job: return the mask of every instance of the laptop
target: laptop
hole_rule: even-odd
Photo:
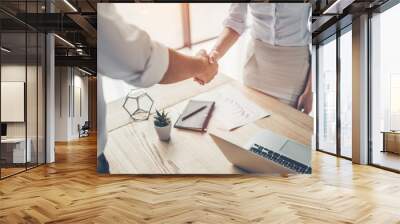
[[[232,142],[226,140],[221,136],[214,133],[210,133],[210,136],[224,155],[232,164],[248,173],[263,174],[311,174],[311,148],[284,137],[276,134],[266,129],[264,129],[251,138],[248,143],[243,146],[238,145]]]

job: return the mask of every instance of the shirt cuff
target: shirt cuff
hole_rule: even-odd
[[[159,43],[153,41],[152,46],[152,50],[151,55],[148,62],[147,63],[144,73],[140,76],[140,80],[138,84],[138,86],[142,87],[144,88],[149,87],[160,82],[164,76],[168,68],[169,62],[169,55],[168,48]]]
[[[232,29],[237,32],[237,33],[241,35],[246,29],[246,24],[244,23],[235,21],[231,19],[226,19],[225,21],[224,19],[223,25],[226,27],[228,27]]]

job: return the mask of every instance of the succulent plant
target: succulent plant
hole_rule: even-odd
[[[154,117],[154,122],[155,126],[160,127],[164,127],[169,125],[170,123],[171,122],[169,117],[168,116],[168,112],[167,114],[164,110],[161,112],[157,110],[156,111],[156,115]]]

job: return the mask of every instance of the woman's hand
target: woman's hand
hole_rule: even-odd
[[[218,63],[213,64],[209,63],[208,55],[204,50],[200,51],[196,56],[188,56],[180,53],[172,49],[169,49],[169,61],[168,68],[164,75],[162,79],[159,83],[162,84],[167,84],[174,83],[188,79],[193,78],[201,84],[204,84],[210,82],[218,72]]]
[[[208,83],[214,78],[218,71],[218,63],[211,63],[210,60],[209,56],[204,49],[201,49],[196,55],[198,58],[202,60],[204,65],[203,68],[202,72],[201,72],[194,77],[194,81],[198,82],[201,85]]]
[[[197,56],[203,56],[207,57],[208,62],[211,64],[217,64],[218,66],[219,54],[216,50],[212,50],[208,56],[206,52],[204,49],[201,49],[197,54]],[[194,81],[195,81],[199,83],[200,85],[204,85],[205,83],[204,81],[196,77],[195,76]]]
[[[234,30],[228,27],[225,27],[223,31],[219,36],[213,49],[208,55],[205,51],[206,50],[202,50],[196,55],[199,56],[206,56],[209,64],[215,66],[216,64],[218,69],[218,63],[217,63],[220,58],[224,56],[224,55],[231,47],[237,40],[239,37],[241,35]],[[202,85],[210,81],[206,81],[209,79],[203,79],[199,76],[195,76],[193,80],[197,82]],[[217,74],[214,74],[213,78]]]
[[[311,88],[306,88],[306,89],[300,96],[297,103],[297,109],[307,114],[309,114],[310,113],[312,109],[313,95],[311,90],[309,89]]]
[[[218,51],[216,50],[212,50],[209,54],[209,61],[211,64],[216,63],[218,63],[216,62],[220,59],[220,55]]]

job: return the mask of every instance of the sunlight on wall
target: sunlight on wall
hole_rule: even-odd
[[[190,7],[191,35],[192,42],[196,42],[207,39],[213,37],[217,35],[222,31],[223,27],[223,22],[227,16],[229,11],[230,4],[224,3],[215,3],[211,4],[203,3],[197,3],[195,4],[189,4]]]
[[[183,47],[183,35],[181,9],[181,4],[176,3],[162,4],[156,4],[136,3],[134,4],[118,3],[115,4],[117,12],[120,14],[127,23],[135,25],[144,30],[149,34],[152,39],[172,48]]]

